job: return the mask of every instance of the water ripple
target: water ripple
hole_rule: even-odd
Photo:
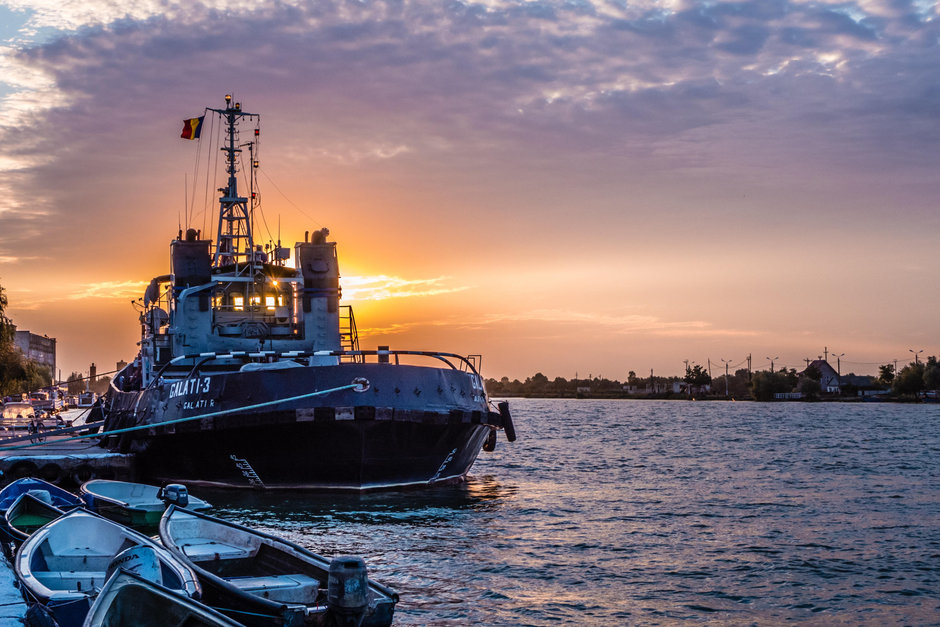
[[[519,440],[511,445],[502,440],[493,454],[482,453],[466,485],[421,491],[335,496],[212,494],[223,515],[270,530],[324,554],[355,553],[366,558],[372,576],[401,592],[396,625],[674,625],[678,624],[761,625],[798,621],[816,625],[940,625],[940,465],[940,407],[924,405],[710,403],[528,400],[511,400]]]

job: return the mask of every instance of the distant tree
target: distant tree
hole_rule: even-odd
[[[926,365],[922,363],[911,363],[906,366],[896,375],[892,388],[895,393],[900,395],[915,396],[919,394],[924,388],[924,377]]]
[[[628,384],[632,385],[636,385],[638,380],[635,371],[630,370],[628,373]]]
[[[50,385],[52,381],[50,369],[26,358],[15,344],[15,327],[11,319],[5,314],[8,303],[8,299],[2,286],[0,286],[0,396],[16,395]]]
[[[98,377],[96,381],[90,385],[92,391],[96,392],[99,396],[104,394],[108,391],[110,383],[111,378],[108,376],[104,376],[102,377]]]
[[[893,364],[887,364],[879,366],[879,375],[878,380],[883,383],[889,385],[892,383],[895,377],[895,368]]]
[[[750,387],[748,379],[748,369],[739,369],[732,375],[728,376],[727,388],[729,396],[736,398],[741,398],[746,397],[749,393]],[[713,379],[711,383],[712,389],[724,395],[725,387],[725,374]]]
[[[687,366],[684,381],[691,386],[701,387],[711,383],[711,377],[703,366],[697,364],[691,367]]]
[[[818,400],[819,397],[822,390],[820,382],[811,378],[805,377],[799,381],[797,389],[803,396],[807,400]]]
[[[790,392],[794,387],[791,383],[788,374],[782,371],[778,372],[760,371],[754,373],[751,379],[751,395],[755,400],[764,402],[773,400],[776,393]]]
[[[533,392],[543,391],[547,386],[549,382],[548,378],[540,372],[537,372],[536,374],[526,380],[525,385]]]
[[[822,377],[822,374],[819,368],[813,365],[809,365],[803,372],[803,376],[819,383]]]
[[[15,333],[15,327],[10,319],[6,315],[5,311],[8,304],[8,300],[2,285],[0,285],[0,350],[4,350],[14,345]]]
[[[931,390],[936,390],[940,389],[940,365],[935,357],[929,357],[925,367],[923,377],[924,389]]]
[[[67,377],[67,390],[69,395],[76,395],[85,390],[85,383],[83,375],[80,373],[74,371]],[[491,385],[487,387],[491,389]]]

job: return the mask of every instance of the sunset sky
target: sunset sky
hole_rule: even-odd
[[[191,226],[205,228],[204,188],[194,194],[193,171],[200,143],[179,139],[182,123],[232,93],[247,111],[261,114],[260,192],[268,230],[290,245],[306,231],[326,226],[338,243],[345,303],[354,305],[362,346],[483,354],[484,376],[612,377],[681,374],[684,361],[742,364],[751,353],[755,369],[801,365],[825,350],[842,354],[842,372],[875,373],[879,364],[940,352],[937,238],[940,227],[940,22],[934,2],[762,0],[758,2],[613,1],[313,1],[0,0],[0,277],[17,327],[57,338],[61,372],[104,370],[135,355],[140,330],[132,304],[151,277],[168,272],[168,245],[184,218],[186,192],[198,197]]]

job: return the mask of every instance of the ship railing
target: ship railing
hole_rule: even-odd
[[[345,361],[349,361],[361,363],[365,361],[364,357],[356,354],[359,350],[358,333],[352,306],[348,305],[341,305],[339,318],[340,324],[340,342],[344,351],[353,354],[346,357]]]
[[[162,378],[190,378],[196,375],[204,365],[216,360],[234,360],[246,363],[252,362],[267,363],[286,360],[291,361],[314,358],[335,357],[340,361],[352,358],[358,363],[367,363],[367,358],[374,357],[377,363],[401,365],[402,357],[414,357],[434,359],[442,362],[451,369],[471,373],[479,377],[480,355],[467,356],[437,351],[423,351],[390,349],[383,350],[293,351],[233,351],[220,353],[212,352],[196,353],[181,355],[164,364],[155,376],[151,384],[158,382]]]

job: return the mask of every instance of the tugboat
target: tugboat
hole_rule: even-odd
[[[365,490],[462,482],[481,449],[493,450],[499,429],[513,442],[515,435],[507,403],[490,404],[479,371],[480,357],[428,351],[396,350],[360,350],[352,308],[342,305],[336,247],[325,228],[308,233],[293,248],[293,267],[290,250],[272,241],[265,249],[255,241],[252,228],[257,195],[255,177],[260,115],[245,112],[228,94],[223,109],[206,108],[204,116],[186,121],[182,138],[198,138],[205,116],[218,116],[222,123],[227,184],[220,188],[217,237],[214,243],[190,227],[170,243],[171,273],[153,278],[140,301],[141,342],[137,357],[115,376],[101,407],[105,417],[101,446],[120,452],[134,452],[140,477],[152,483],[176,483],[233,488]],[[245,197],[239,194],[237,174],[246,168],[251,190]],[[240,126],[254,123],[252,141],[240,140]],[[247,148],[251,166],[243,169],[241,154]]]

